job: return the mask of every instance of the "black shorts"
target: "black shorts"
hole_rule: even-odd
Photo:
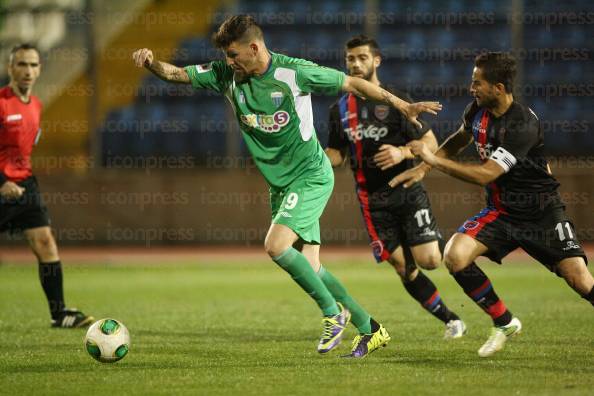
[[[436,221],[431,210],[430,203],[424,188],[418,184],[408,189],[399,188],[393,189],[387,189],[373,194],[366,199],[358,192],[363,218],[370,238],[374,256],[378,263],[387,260],[394,251],[400,246],[407,248],[437,240],[441,238]]]
[[[556,268],[557,263],[566,258],[575,257],[583,257],[587,264],[587,258],[578,240],[572,223],[567,216],[563,207],[556,206],[544,211],[542,217],[534,221],[521,220],[500,211],[491,207],[485,208],[477,215],[466,221],[457,231],[470,236],[487,246],[488,250],[485,256],[498,263],[510,252],[520,247],[535,259],[544,265],[551,271],[557,273]]]
[[[0,232],[18,233],[28,229],[46,226],[49,226],[50,222],[47,209],[43,202],[38,188],[38,184],[35,177],[30,177],[21,182],[17,182],[18,185],[25,188],[23,195],[18,200],[6,200],[0,196]]]

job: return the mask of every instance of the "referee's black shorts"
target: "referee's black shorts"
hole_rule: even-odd
[[[15,200],[10,200],[0,197],[0,232],[19,233],[29,229],[46,226],[50,225],[47,208],[43,203],[36,178],[32,176],[23,181],[15,183],[25,189],[23,195],[19,198]]]

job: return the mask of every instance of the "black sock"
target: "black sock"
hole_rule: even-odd
[[[410,281],[403,281],[403,285],[410,295],[422,305],[426,310],[437,318],[445,323],[450,321],[460,319],[457,315],[449,310],[446,305],[442,300],[437,289],[430,279],[424,275],[420,270],[414,280]]]
[[[41,284],[47,298],[52,319],[57,319],[60,313],[64,308],[65,306],[63,294],[63,281],[62,270],[60,261],[45,263],[39,263],[39,276]]]
[[[506,307],[502,300],[499,299],[492,286],[490,281],[484,272],[473,262],[463,270],[452,274],[457,282],[463,289],[465,293],[491,317],[496,327],[508,324],[512,318],[512,314]]]
[[[589,293],[584,296],[582,297],[589,302],[594,306],[594,286]]]

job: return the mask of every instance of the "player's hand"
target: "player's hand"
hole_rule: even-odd
[[[25,190],[24,188],[11,181],[6,181],[0,188],[0,196],[7,199],[17,199],[21,197]]]
[[[421,164],[417,166],[409,169],[399,174],[391,180],[388,184],[393,188],[401,184],[402,184],[405,189],[420,181],[423,179],[430,168],[425,164]]]
[[[435,155],[423,142],[418,140],[415,140],[408,143],[407,145],[415,156],[419,156],[424,162],[434,167],[437,159]]]
[[[392,145],[384,144],[380,146],[378,153],[375,154],[374,159],[375,164],[382,170],[384,170],[394,166],[402,162],[405,158],[403,153],[401,149]]]
[[[429,113],[435,115],[442,109],[442,105],[438,102],[417,102],[415,103],[409,103],[403,111],[404,114],[409,121],[419,128],[422,128],[422,124],[416,118],[423,112]]]
[[[144,48],[142,49],[136,50],[132,55],[132,57],[136,66],[139,67],[150,66],[152,63],[154,59],[153,53],[150,49]]]

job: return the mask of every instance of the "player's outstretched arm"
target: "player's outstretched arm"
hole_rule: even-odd
[[[421,145],[413,142],[407,147],[411,150],[411,155],[419,155],[418,152],[428,152],[426,156],[432,155],[437,158],[445,159],[454,157],[472,143],[473,139],[472,135],[467,132],[462,125],[456,132],[448,137],[434,154],[436,142],[434,135],[433,138],[434,142],[424,141],[423,139],[427,134],[420,140]],[[392,188],[401,184],[406,188],[417,182],[421,181],[426,175],[432,169],[433,165],[425,161],[415,167],[403,172],[390,181],[389,184]],[[424,146],[424,150],[420,150],[416,153],[412,151],[415,144],[417,148]],[[433,162],[433,157],[428,158]],[[477,180],[476,184],[481,184]]]
[[[374,159],[375,164],[382,170],[388,169],[398,164],[407,159],[412,159],[415,157],[409,146],[395,146],[387,144],[383,144],[379,148],[378,152],[375,154]],[[431,151],[434,151],[438,149],[438,143],[432,130],[428,130],[419,140],[426,144]]]
[[[392,106],[400,111],[418,128],[423,127],[417,119],[420,113],[425,112],[436,115],[438,111],[442,109],[442,105],[438,102],[423,102],[409,103],[394,95],[386,90],[359,77],[346,76],[342,87],[342,91],[352,93],[358,96],[372,100],[381,101]]]
[[[190,84],[190,80],[188,74],[183,68],[175,66],[165,62],[159,61],[154,59],[154,55],[150,49],[145,48],[135,51],[132,55],[136,67],[144,67],[161,79],[169,82]]]
[[[446,150],[438,150],[439,156],[434,153],[421,141],[413,141],[407,144],[411,149],[412,153],[419,156],[428,165],[461,180],[476,184],[483,186],[491,182],[500,176],[506,171],[503,166],[494,160],[490,159],[480,165],[460,163],[449,159],[445,156],[447,152]],[[448,145],[450,150],[459,152],[463,147],[456,147],[454,142]],[[457,135],[468,134],[464,129],[455,134]],[[459,136],[448,140],[456,142],[461,140]],[[456,150],[451,147],[454,146]]]

